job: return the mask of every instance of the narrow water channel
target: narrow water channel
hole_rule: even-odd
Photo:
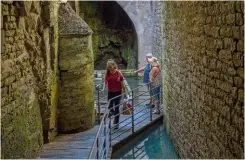
[[[136,138],[131,141],[120,149],[113,153],[112,158],[113,159],[177,159],[179,158],[171,141],[168,136],[164,127],[163,124],[159,124],[144,132]]]
[[[135,138],[126,145],[112,154],[112,159],[177,159],[179,158],[170,139],[169,138],[164,127],[162,123],[158,124],[155,124],[153,127],[149,128],[140,135]],[[131,89],[132,90],[140,86],[144,85],[142,82],[142,78],[134,77],[125,77]],[[136,95],[141,93],[147,91],[147,88],[148,87],[144,86],[134,91]],[[148,92],[147,95],[141,99],[136,99],[134,100],[138,102],[144,100],[145,98],[149,98]],[[99,84],[102,83],[102,79],[95,79],[95,84]],[[96,92],[95,95],[96,97]]]

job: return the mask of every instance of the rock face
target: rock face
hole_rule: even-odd
[[[136,66],[137,55],[136,51],[129,46],[133,46],[135,40],[133,35],[132,37],[132,30],[128,32],[124,31],[118,31],[114,30],[110,31],[109,30],[105,30],[102,34],[101,32],[100,35],[98,46],[98,52],[95,58],[94,67],[97,70],[102,70],[106,69],[106,64],[108,59],[114,59],[120,69],[129,69],[133,68],[135,69],[137,65]]]
[[[225,2],[215,2],[163,2],[163,20],[162,26],[163,32],[158,34],[163,34],[164,53],[162,52],[163,61],[162,65],[163,75],[163,96],[165,112],[164,116],[168,131],[181,158],[221,158],[219,159],[239,158],[244,159],[244,85],[244,61],[243,63],[244,55],[244,19],[244,2],[237,2],[233,1]]]
[[[93,64],[92,40],[91,38],[92,30],[88,26],[79,16],[75,14],[70,5],[67,3],[60,5],[59,14],[59,58],[60,80],[60,89],[58,111],[58,125],[60,133],[69,133],[81,131],[88,129],[93,127],[95,122],[94,103],[94,99]]]
[[[92,1],[88,2],[82,1],[80,3],[80,15],[86,22],[90,26],[94,33],[92,37],[93,44],[94,64],[96,70],[106,69],[106,63],[108,59],[113,59],[118,63],[119,68],[123,69],[128,68],[128,69],[133,68],[135,69],[137,66],[138,53],[137,52],[137,36],[131,21],[120,5],[115,2],[111,1],[96,1],[98,2]]]
[[[57,37],[58,3],[54,2],[39,2],[41,1],[18,2],[6,1],[1,3],[2,8],[1,27],[2,38],[1,73],[1,125],[1,144],[2,148],[1,153],[1,158],[35,158],[42,147],[43,143],[51,140],[56,134],[56,124],[57,78]]]

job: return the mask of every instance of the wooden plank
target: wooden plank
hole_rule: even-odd
[[[44,145],[43,149],[40,154],[38,158],[61,159],[87,159],[88,156],[99,126],[98,125],[93,128],[89,130],[83,132],[72,134],[64,134],[57,136],[53,142]],[[131,118],[120,124],[121,127],[125,125],[127,125],[125,127],[121,129],[119,128],[117,135],[119,135],[128,129],[130,130],[126,132],[119,137],[112,141],[112,145],[115,144],[129,136],[132,132],[130,128],[131,128]],[[140,129],[150,122],[149,118],[146,118],[148,119],[135,126],[135,131],[139,130]],[[142,115],[146,112],[140,113],[135,116],[135,118],[140,117],[137,121],[141,121],[142,120],[146,117],[150,115],[148,114]],[[120,115],[120,121],[122,121],[131,116],[132,115]],[[136,108],[135,111],[136,112],[141,110],[146,107],[142,105]],[[153,113],[153,119],[157,118],[162,115],[154,115]],[[102,143],[102,139],[99,139],[99,142]],[[108,120],[107,123],[108,125]]]

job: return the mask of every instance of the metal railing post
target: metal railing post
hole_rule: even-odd
[[[104,157],[106,155],[106,151],[105,147],[106,149],[106,118],[104,118],[104,137],[103,150],[105,149],[105,151]],[[105,158],[105,159],[106,159],[107,158]]]
[[[99,85],[97,88],[98,101],[97,99],[98,103],[97,102],[98,106],[98,110],[99,116],[99,121],[98,121],[100,125],[101,120],[101,116],[100,105],[100,94]]]
[[[150,107],[150,120],[152,123],[152,105],[154,104],[151,104]],[[150,87],[150,93],[152,93],[152,88],[151,84],[148,85],[150,85],[149,89]],[[150,94],[150,102],[152,102],[152,96],[154,95]]]
[[[132,117],[131,115],[132,119],[132,133],[134,133],[134,100],[133,95],[134,97],[133,93],[133,89],[132,92]]]
[[[99,139],[97,137],[96,144],[97,148],[96,153],[96,159],[99,159]]]
[[[111,138],[111,118],[108,119],[110,119],[109,122],[109,133],[110,131],[109,135],[110,147],[112,146],[111,143],[112,145]]]

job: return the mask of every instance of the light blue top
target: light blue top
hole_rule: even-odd
[[[144,69],[144,72],[143,83],[149,83],[150,78],[149,75],[149,74],[151,70],[150,64],[148,63]]]

